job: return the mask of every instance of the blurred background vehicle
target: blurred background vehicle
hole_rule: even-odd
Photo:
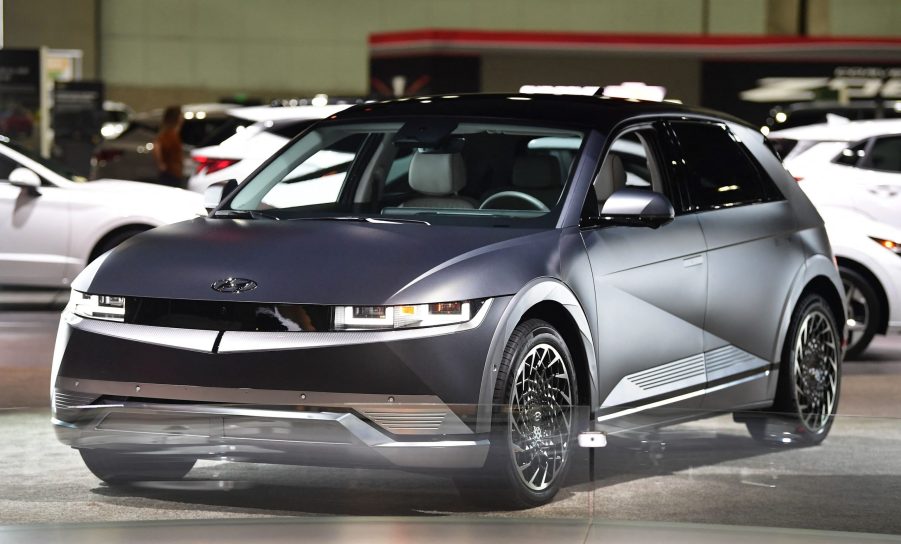
[[[91,179],[106,178],[126,179],[153,183],[157,181],[158,171],[152,156],[152,147],[160,126],[163,108],[134,115],[128,128],[117,137],[106,139],[97,147],[92,160]],[[191,173],[193,164],[189,158],[189,151],[198,146],[215,145],[234,133],[237,126],[251,124],[241,119],[230,117],[227,112],[235,107],[235,104],[210,103],[208,104],[187,104],[182,106],[184,121],[181,130],[181,137],[185,152],[184,176],[186,180]]]
[[[781,153],[786,167],[798,181],[808,196],[818,207],[829,206],[853,209],[867,217],[901,228],[901,120],[874,120],[829,123],[805,126],[771,133],[770,139]]]
[[[280,107],[260,106],[232,109],[227,112],[230,117],[252,123],[248,125],[236,124],[233,133],[218,144],[196,148],[190,154],[195,166],[187,184],[189,190],[202,192],[212,183],[234,179],[240,182],[291,139],[302,132],[315,121],[329,116],[350,106],[350,103],[319,106],[309,105]],[[330,166],[324,163],[321,167]]]
[[[827,122],[830,116],[835,116],[850,120],[866,120],[901,117],[901,101],[891,100],[856,100],[843,102],[834,100],[816,100],[812,101],[794,103],[784,106],[777,106],[771,109],[765,125],[767,129],[773,131]]]
[[[0,135],[0,224],[0,286],[64,287],[92,260],[135,234],[163,224],[189,219],[203,212],[200,196],[184,190],[120,180],[102,180],[86,183],[52,161],[41,158]]]
[[[784,163],[824,218],[843,281],[848,302],[848,344],[846,358],[860,357],[876,334],[901,333],[901,204],[901,119],[841,121],[799,127],[771,133],[769,138],[785,155]]]
[[[845,290],[848,310],[846,359],[859,358],[869,346],[875,335],[901,333],[901,230],[870,219],[855,211],[829,206],[822,206],[818,208],[824,220]]]
[[[103,102],[104,119],[101,128],[101,134],[104,139],[114,139],[118,137],[129,128],[134,112],[126,103],[107,100]]]

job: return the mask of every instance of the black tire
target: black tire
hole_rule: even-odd
[[[852,336],[849,330],[847,338],[848,344],[845,354],[845,359],[854,359],[863,353],[872,340],[883,317],[883,308],[876,291],[870,280],[860,273],[850,268],[840,266],[839,271],[847,295],[851,293],[853,288],[855,293],[854,300],[848,299],[849,319],[866,310],[861,305],[866,304],[867,315],[865,327],[856,341],[851,343]],[[857,292],[863,299],[858,299]]]
[[[511,335],[498,366],[493,402],[494,406],[489,456],[484,468],[477,473],[454,478],[463,499],[484,506],[509,509],[534,507],[550,502],[560,489],[573,462],[579,419],[577,380],[570,352],[560,334],[546,321],[531,319],[518,325]],[[536,422],[533,428],[538,429],[540,425],[562,430],[561,435],[548,434],[541,438],[553,442],[553,437],[558,436],[559,451],[552,445],[546,449],[552,454],[545,457],[541,454],[533,457],[534,464],[523,465],[527,474],[534,465],[536,471],[531,484],[521,475],[514,446],[515,427],[521,428],[526,414],[531,414],[529,422]],[[524,380],[521,390],[513,391],[521,368],[526,372],[524,362],[529,358],[534,363],[541,353],[553,358],[552,368],[565,369],[570,389],[570,404],[564,405],[552,401],[524,404],[535,409],[513,409],[514,398],[543,399],[548,397],[530,392],[530,388],[535,391],[561,391],[566,388],[560,375],[543,374],[549,381]],[[534,483],[542,467],[540,458],[548,459],[542,479],[538,484]],[[520,449],[519,456],[530,456],[528,451]],[[569,428],[559,422],[565,421],[568,413]],[[517,406],[523,406],[522,400],[515,400]],[[545,483],[548,472],[554,475]],[[558,363],[554,351],[561,358]]]
[[[792,317],[782,354],[782,360],[773,407],[765,413],[746,414],[741,417],[753,439],[761,442],[791,445],[815,445],[821,443],[830,431],[838,405],[841,382],[841,370],[842,356],[840,334],[835,315],[826,300],[818,294],[811,294],[804,297],[796,307]],[[809,317],[811,330],[819,330],[821,324],[824,337],[818,340],[812,340],[799,348],[799,344],[805,338],[798,333]],[[799,361],[796,354],[800,352],[806,355]],[[802,405],[801,399],[808,399],[809,404]],[[829,334],[832,339],[831,344],[825,339]]]
[[[142,454],[125,454],[94,449],[81,449],[79,451],[86,466],[97,477],[107,483],[116,484],[144,481],[163,480],[180,480],[194,467],[195,459],[156,459]]]
[[[101,255],[116,247],[131,237],[146,231],[153,227],[134,226],[110,233],[97,244],[92,251],[87,262],[91,262]]]

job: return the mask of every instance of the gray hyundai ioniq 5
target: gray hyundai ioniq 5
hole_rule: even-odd
[[[451,469],[461,490],[527,507],[549,501],[560,487],[580,440],[734,411],[756,439],[816,445],[828,434],[838,402],[845,311],[840,281],[821,219],[758,131],[732,118],[679,105],[576,96],[464,95],[365,103],[323,120],[289,143],[241,184],[212,187],[210,215],[138,235],[93,262],[74,282],[71,300],[62,315],[52,370],[53,421],[59,440],[79,450],[89,470],[107,482],[183,477],[198,459],[425,470]]]

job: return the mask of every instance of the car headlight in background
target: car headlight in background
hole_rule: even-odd
[[[478,301],[463,301],[413,305],[383,306],[339,306],[335,308],[334,319],[334,330],[394,329],[438,326],[465,323],[472,319],[485,302],[483,299]]]
[[[901,256],[901,243],[895,241],[873,237],[870,237],[871,239],[879,244],[885,248],[891,251],[897,255]]]
[[[72,290],[70,301],[71,310],[74,314],[81,317],[111,321],[124,322],[125,314],[125,297],[118,296],[98,295],[92,295]]]

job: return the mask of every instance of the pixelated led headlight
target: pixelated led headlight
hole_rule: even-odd
[[[411,305],[385,306],[340,306],[335,308],[334,319],[334,330],[345,330],[396,329],[439,326],[464,323],[470,321],[487,300],[477,301],[464,301]]]
[[[98,295],[94,295],[83,293],[73,290],[70,299],[70,307],[72,312],[80,317],[103,320],[120,322],[124,322],[125,314],[125,297],[118,296]]]

